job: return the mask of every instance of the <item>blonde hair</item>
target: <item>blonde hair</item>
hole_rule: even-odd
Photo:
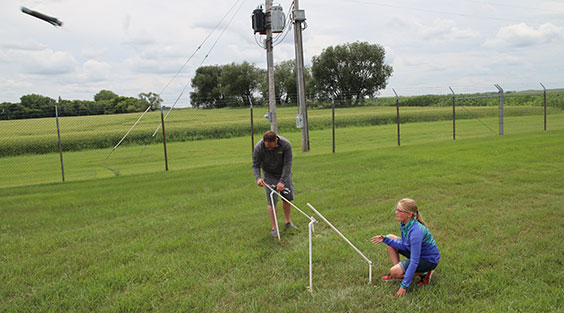
[[[401,199],[397,204],[397,207],[399,207],[403,210],[407,212],[412,213],[416,220],[422,224],[426,227],[428,227],[427,226],[423,219],[421,214],[418,210],[418,208],[416,203],[413,199],[407,198],[403,198],[405,199]]]

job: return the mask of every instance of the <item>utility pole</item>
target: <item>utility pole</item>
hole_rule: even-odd
[[[294,30],[295,48],[296,68],[297,84],[299,113],[298,116],[298,127],[301,126],[302,147],[302,151],[306,152],[310,150],[309,134],[306,102],[305,97],[304,63],[303,53],[302,24],[305,20],[305,14],[304,10],[299,10],[299,0],[294,0]]]
[[[265,0],[266,26],[266,34],[265,47],[267,54],[267,69],[268,75],[269,97],[269,112],[270,130],[278,133],[277,128],[276,100],[274,80],[273,48],[272,31],[272,19],[271,12],[273,0]]]

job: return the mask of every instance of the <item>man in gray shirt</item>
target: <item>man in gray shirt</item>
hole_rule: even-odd
[[[294,200],[294,190],[291,167],[292,165],[292,151],[290,142],[285,138],[281,136],[277,136],[275,132],[271,131],[267,131],[259,142],[255,146],[253,152],[253,172],[258,186],[262,187],[267,184],[278,191],[285,198],[289,201]],[[277,209],[278,196],[274,193],[273,197],[274,203],[271,203],[270,195],[271,191],[265,186],[268,205],[268,211],[272,226],[272,233],[273,237],[278,237],[278,229],[274,218],[273,205]],[[285,228],[297,228],[291,221],[290,217],[291,205],[287,201],[282,201],[282,205],[285,219]],[[263,173],[264,179],[261,176],[261,168]]]

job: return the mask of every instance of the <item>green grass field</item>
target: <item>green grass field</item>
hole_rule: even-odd
[[[179,109],[172,112],[166,122],[167,142],[195,141],[205,139],[229,138],[246,136],[251,133],[249,109],[221,109],[213,110]],[[114,147],[140,117],[141,113],[74,117],[60,117],[60,126],[63,151],[79,151],[87,149],[100,149]],[[2,133],[0,140],[0,157],[29,154],[44,154],[58,151],[56,122],[54,118],[12,120],[0,121],[0,129]],[[396,107],[380,106],[365,106],[353,108],[335,109],[336,123],[337,128],[383,125],[396,123]],[[448,107],[401,107],[401,123],[431,121],[452,120],[452,109]],[[146,144],[160,123],[160,112],[149,112],[140,121],[123,142],[121,146]],[[457,107],[456,119],[460,120],[495,117],[499,114],[496,106],[486,107]],[[295,121],[297,111],[295,107],[283,107],[277,109],[279,131],[285,133],[298,132]],[[308,112],[310,130],[331,129],[331,109],[313,109]],[[543,114],[543,108],[539,106],[508,106],[505,110],[505,117],[538,116]],[[253,112],[254,125],[256,133],[262,133],[270,128],[263,116],[268,109],[264,107],[256,107]],[[547,111],[549,116],[562,113],[561,108],[549,107]],[[162,142],[162,136],[159,131],[153,142]]]
[[[66,182],[111,177],[119,170],[119,175],[128,175],[164,171],[164,156],[162,144],[146,145],[125,145],[120,147],[105,161],[112,148],[66,152],[63,154]],[[250,160],[251,140],[250,133],[245,137],[210,140],[201,140],[186,142],[173,142],[167,144],[170,168],[176,170],[246,161]],[[4,176],[0,183],[0,188],[5,187],[55,182],[61,181],[60,161],[58,153],[33,154],[0,158],[0,171]],[[397,129],[395,124],[381,126],[336,128],[336,152],[355,151],[359,149],[377,149],[397,146]],[[425,123],[410,123],[402,124],[400,129],[402,145],[452,140],[452,121],[438,121]],[[498,118],[482,118],[456,121],[456,136],[457,140],[488,136],[496,136],[498,129]],[[538,115],[528,115],[517,117],[505,117],[505,131],[506,135],[535,132],[543,129],[543,117]],[[312,130],[310,134],[311,154],[328,153],[332,151],[332,130],[328,129]],[[548,116],[548,130],[564,129],[564,113],[554,113]],[[280,132],[294,143],[296,150],[300,150],[301,145],[300,132]],[[104,128],[87,122],[93,133]],[[261,138],[259,133],[255,137],[255,142]],[[226,111],[219,110],[218,114],[223,115]],[[349,113],[352,117],[359,116],[354,113]]]
[[[317,225],[313,245],[314,295],[308,293],[308,263],[307,220],[296,212],[292,213],[299,231],[281,232],[285,245],[271,239],[263,189],[256,187],[251,171],[250,137],[170,143],[169,150],[171,172],[163,172],[162,145],[151,145],[139,158],[140,145],[121,148],[106,162],[102,162],[109,149],[65,153],[69,182],[59,184],[58,154],[30,155],[0,159],[3,173],[26,163],[26,168],[2,179],[0,214],[0,312],[405,312],[558,312],[564,305],[564,248],[564,191],[564,116],[552,114],[548,132],[542,131],[542,120],[536,116],[506,118],[506,136],[497,136],[475,119],[457,123],[457,141],[452,141],[452,122],[413,123],[402,125],[402,146],[397,146],[395,125],[337,129],[337,153],[331,154],[331,130],[311,131],[312,152],[300,153],[299,133],[286,134],[294,144],[294,178],[297,192],[296,205],[308,212],[307,201],[315,206],[374,262],[374,284],[368,285],[368,265],[322,221]],[[383,246],[370,245],[370,236],[400,232],[392,210],[396,201],[406,196],[416,199],[442,253],[441,262],[430,286],[411,286],[405,298],[393,298],[400,282],[382,282],[377,279],[391,266]],[[481,120],[496,131],[496,118]],[[120,169],[119,177],[103,166]]]

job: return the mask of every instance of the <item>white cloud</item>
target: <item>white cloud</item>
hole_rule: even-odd
[[[11,58],[17,63],[19,63],[24,73],[28,74],[49,75],[56,75],[70,73],[74,72],[76,69],[77,63],[74,57],[69,53],[65,51],[54,51],[50,49],[45,49],[38,51],[23,51],[11,54]]]
[[[498,32],[495,38],[489,39],[483,44],[486,47],[496,48],[513,47],[527,47],[559,41],[564,41],[564,27],[559,26],[549,23],[542,24],[536,29],[527,25],[526,23],[519,23],[521,24],[512,25],[501,28]]]
[[[401,17],[394,17],[387,22],[387,26],[407,35],[403,38],[410,41],[416,40],[421,40],[426,42],[431,41],[452,41],[465,40],[479,37],[480,33],[469,28],[462,28],[457,25],[456,21],[448,19],[436,19],[431,22],[421,22]]]
[[[130,71],[138,73],[158,74],[169,73],[173,73],[177,72],[180,67],[185,63],[185,60],[177,59],[153,58],[146,58],[139,56],[135,56],[125,60],[125,64]]]
[[[230,9],[233,14],[244,3],[211,52],[209,50],[232,17],[228,14],[215,31],[165,92],[166,101],[174,101],[202,61],[207,65],[249,62],[266,69],[266,52],[254,43],[250,15],[259,3],[241,2],[234,6],[233,0],[196,0],[188,1],[170,0],[162,2],[126,0],[118,1],[105,0],[91,1],[53,0],[45,1],[27,0],[29,8],[58,17],[66,24],[59,29],[22,14],[19,9],[22,1],[2,0],[4,10],[0,10],[0,20],[11,27],[0,27],[0,101],[17,101],[21,95],[32,93],[45,94],[54,97],[60,95],[67,99],[90,98],[101,89],[110,89],[120,94],[135,95],[142,91],[160,91],[193,53]],[[445,86],[465,83],[473,85],[486,81],[488,89],[493,82],[502,84],[511,79],[542,81],[553,88],[564,87],[563,64],[560,60],[564,54],[563,13],[562,0],[538,0],[533,7],[525,0],[513,0],[510,5],[487,3],[483,1],[458,1],[432,0],[425,3],[409,0],[387,5],[375,0],[333,1],[309,0],[299,4],[306,12],[308,28],[303,32],[304,58],[306,65],[326,47],[361,41],[380,44],[386,48],[386,62],[395,68],[389,86],[399,91],[418,86]],[[274,49],[274,62],[294,59],[293,29],[284,41]],[[291,1],[280,1],[286,13]],[[508,47],[531,47],[535,49],[504,49]],[[425,93],[424,88],[413,91]]]
[[[388,64],[392,63],[396,56],[396,52],[395,51],[392,47],[388,46],[384,46],[385,52],[385,57],[384,62]]]
[[[517,76],[518,72],[528,69],[529,65],[522,58],[505,53],[493,53],[490,51],[476,51],[461,54],[456,52],[435,53],[426,55],[412,55],[396,56],[393,61],[394,73],[391,83],[399,89],[409,89],[417,86],[421,86],[426,88],[437,87],[447,90],[448,86],[461,86],[465,83],[476,86],[477,82],[484,86],[484,81],[490,81],[489,86],[494,83],[501,83],[507,79],[506,76]],[[412,73],[425,73],[424,75]],[[423,92],[420,89],[416,92]],[[467,65],[472,63],[472,67]]]
[[[92,81],[102,81],[107,80],[110,76],[111,70],[111,66],[109,63],[101,62],[94,60],[88,60],[83,64],[82,69],[82,75],[85,80]]]
[[[32,51],[37,51],[46,49],[48,47],[45,45],[37,42],[23,41],[8,41],[0,44],[1,49],[11,50]]]
[[[154,39],[149,37],[145,34],[135,34],[137,35],[130,36],[127,38],[123,40],[123,44],[127,46],[138,47],[150,46],[155,44],[156,42]]]
[[[427,25],[419,24],[419,31],[424,39],[429,40],[445,40],[449,41],[462,40],[474,38],[479,36],[479,33],[470,29],[462,29],[458,27],[455,21],[451,20],[439,19],[435,19],[432,25]]]
[[[110,52],[108,48],[102,47],[87,47],[89,48],[84,48],[81,52],[82,56],[88,59],[101,59],[107,56]]]

